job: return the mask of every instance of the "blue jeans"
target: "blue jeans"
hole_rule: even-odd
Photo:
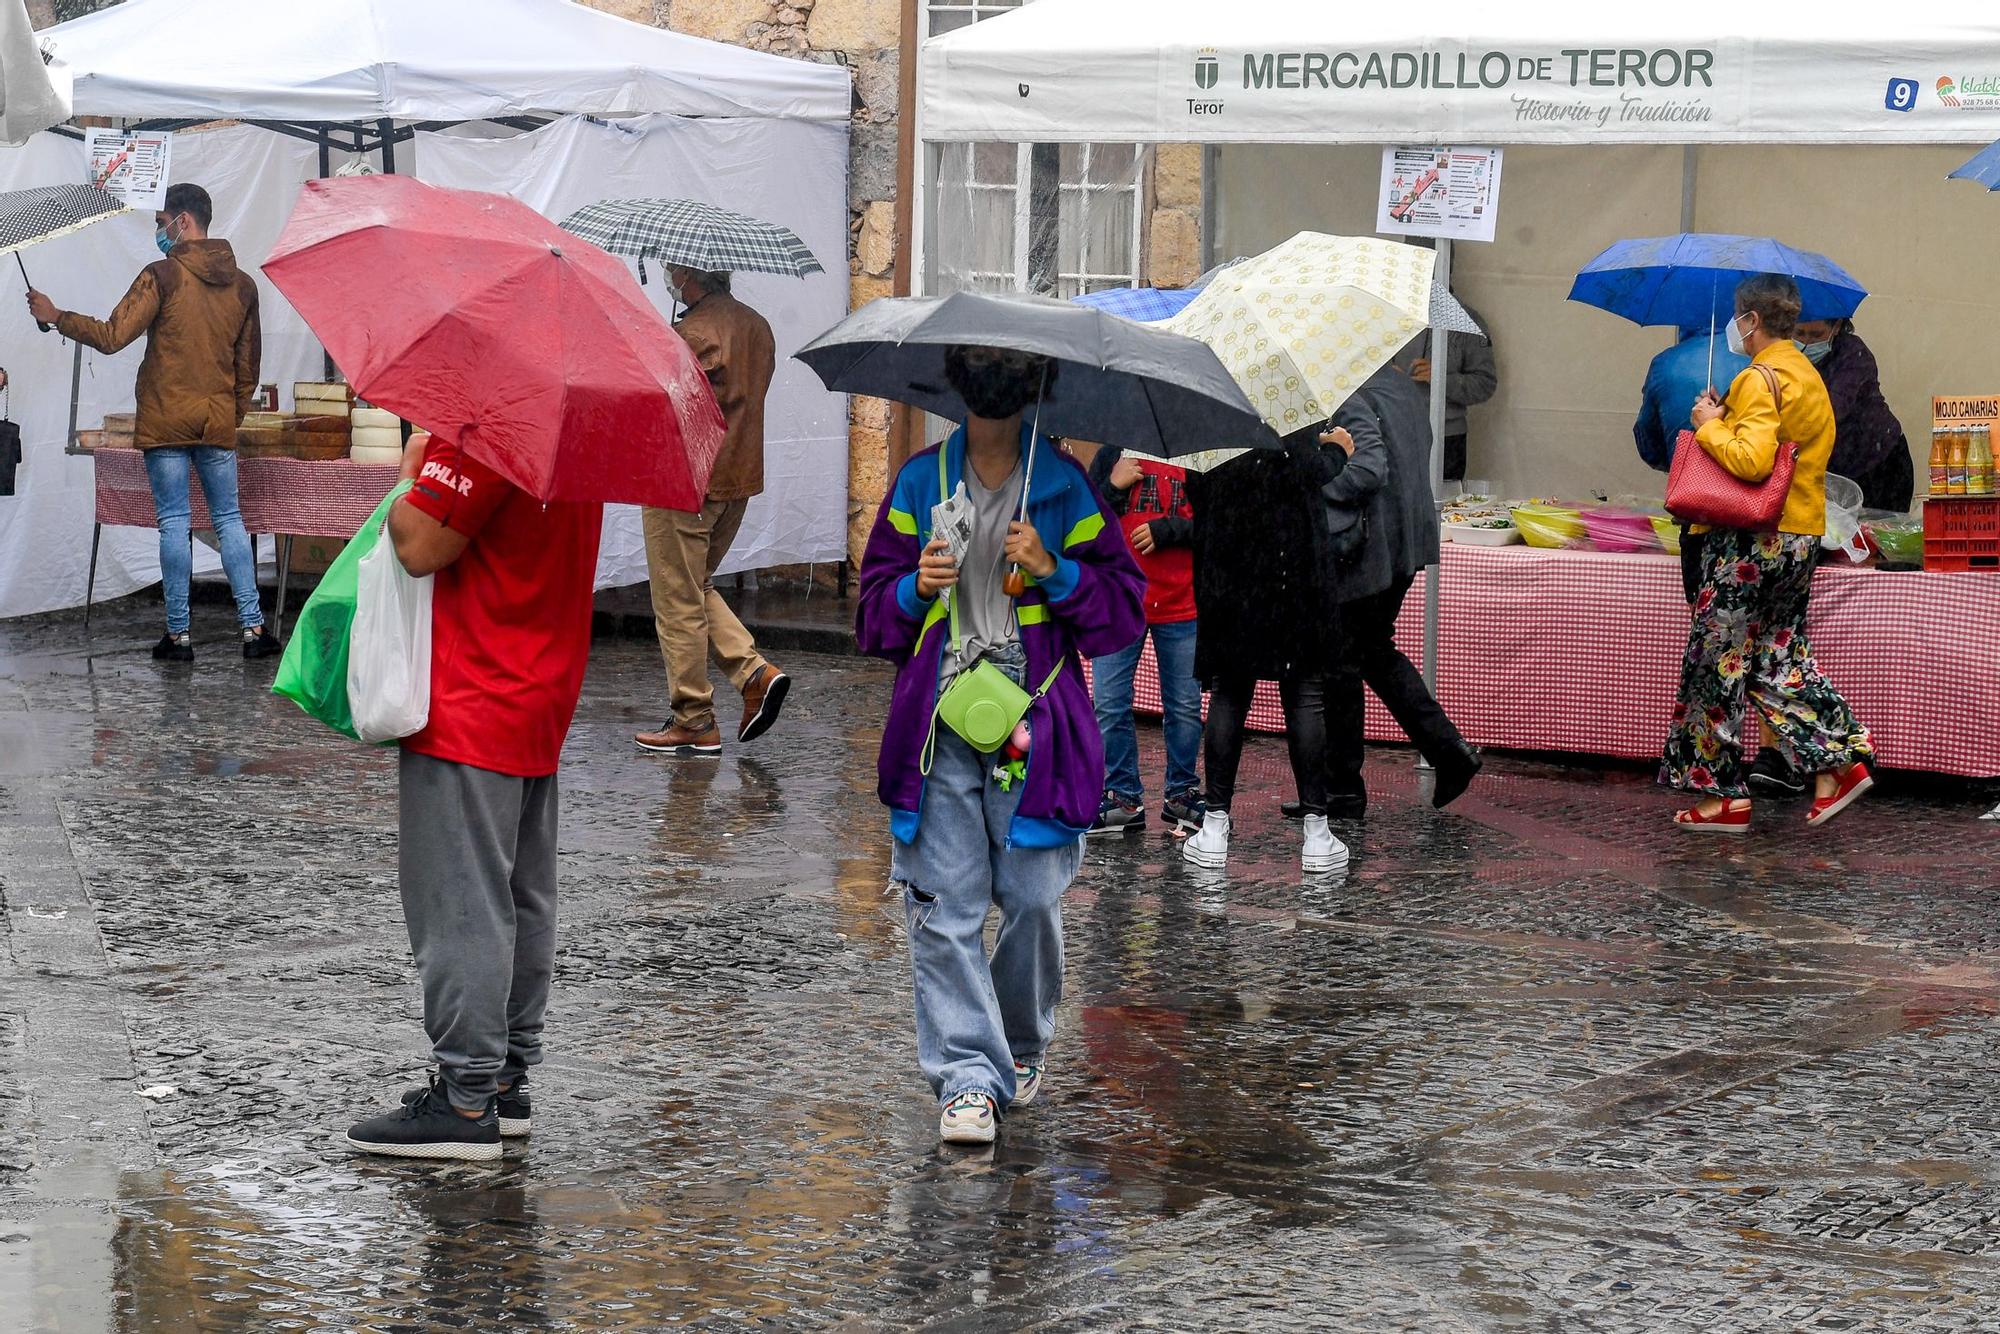
[[[1015,1095],[1014,1062],[1037,1063],[1047,1049],[1064,980],[1061,899],[1081,864],[1082,840],[1055,849],[1008,847],[1009,828],[1023,788],[1004,793],[991,776],[993,756],[982,756],[941,724],[915,840],[894,848],[891,875],[904,894],[912,958],[919,1065],[941,1103],[966,1090],[987,1093],[1004,1109]],[[982,928],[995,905],[1002,917],[991,961],[984,953]]]
[[[233,450],[213,446],[157,447],[144,451],[160,538],[160,559],[169,633],[185,634],[190,628],[189,588],[192,574],[190,472],[198,472],[242,628],[252,630],[264,624],[256,575],[254,551],[239,512],[237,458]]]
[[[1163,726],[1167,755],[1166,793],[1169,797],[1200,786],[1196,767],[1202,743],[1201,690],[1194,676],[1197,621],[1148,626],[1154,645],[1164,712]],[[1107,790],[1133,805],[1143,804],[1145,790],[1139,771],[1137,741],[1133,717],[1134,681],[1145,637],[1126,650],[1092,660],[1096,718],[1104,739]]]

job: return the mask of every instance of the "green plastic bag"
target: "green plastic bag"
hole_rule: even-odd
[[[272,692],[295,701],[304,712],[349,738],[358,740],[350,709],[347,688],[350,634],[356,608],[359,564],[380,539],[389,508],[411,488],[412,482],[402,481],[382,502],[327,570],[300,613],[282,657]]]

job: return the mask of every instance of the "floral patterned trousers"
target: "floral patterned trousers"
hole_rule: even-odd
[[[1703,582],[1697,594],[1671,733],[1666,743],[1660,779],[1664,784],[1708,796],[1736,798],[1748,795],[1742,733],[1749,704],[1754,706],[1808,774],[1836,770],[1872,755],[1868,733],[1813,659],[1806,622],[1818,537],[1719,530],[1705,536]]]

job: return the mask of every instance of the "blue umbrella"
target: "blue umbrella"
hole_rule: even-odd
[[[2000,143],[1996,143],[1981,152],[1949,175],[1949,179],[1964,179],[1974,181],[1992,190],[2000,190]]]
[[[1177,314],[1200,294],[1199,288],[1171,289],[1120,287],[1081,294],[1072,300],[1137,322],[1154,322],[1166,320]]]
[[[1802,297],[1802,319],[1822,320],[1850,318],[1868,293],[1851,275],[1825,256],[1789,247],[1772,239],[1714,234],[1687,233],[1672,236],[1619,241],[1594,259],[1577,276],[1568,299],[1606,310],[1645,326],[1716,327],[1734,316],[1733,291],[1743,278],[1766,272],[1789,274],[1797,283]]]

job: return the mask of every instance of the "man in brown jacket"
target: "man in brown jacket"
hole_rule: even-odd
[[[759,654],[753,639],[713,586],[713,577],[739,530],[749,499],[764,490],[764,402],[775,368],[775,341],[764,317],[732,296],[729,275],[669,266],[669,277],[687,310],[675,326],[705,370],[725,420],[726,432],[700,514],[647,508],[643,514],[653,609],[671,691],[672,715],[658,731],[637,734],[638,746],[661,753],[710,757],[720,755],[721,742],[707,669],[710,657],[744,697],[738,742],[752,741],[774,725],[789,688],[789,678]]]
[[[190,473],[198,473],[238,611],[245,658],[274,656],[283,646],[264,626],[252,547],[239,511],[235,435],[257,386],[261,355],[258,288],[238,267],[228,242],[207,237],[213,211],[209,195],[199,186],[181,184],[171,187],[156,218],[156,243],[166,257],[142,270],[107,322],[61,310],[38,290],[28,293],[33,318],[106,355],[116,354],[144,334],[148,345],[137,376],[136,445],[144,452],[160,536],[167,633],[152,652],[157,660],[187,662],[194,658],[190,634],[191,524]]]

